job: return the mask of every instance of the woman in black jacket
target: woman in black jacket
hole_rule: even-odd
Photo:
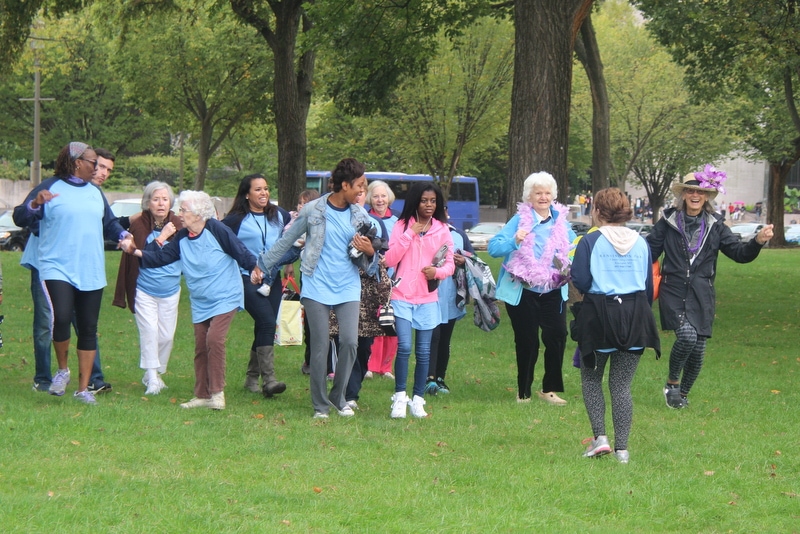
[[[773,234],[773,225],[765,225],[755,238],[743,244],[724,222],[723,217],[715,213],[711,202],[721,190],[727,175],[707,164],[703,172],[686,174],[682,182],[673,183],[672,190],[677,198],[676,207],[665,210],[664,217],[657,222],[647,239],[654,260],[664,255],[661,261],[660,312],[662,330],[675,330],[676,340],[670,353],[669,374],[664,390],[667,407],[678,409],[688,406],[687,396],[701,369],[704,356],[706,340],[711,337],[713,320],[715,315],[715,297],[714,282],[719,251],[738,263],[747,263],[754,260]]]

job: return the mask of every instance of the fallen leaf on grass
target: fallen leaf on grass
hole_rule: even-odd
[[[438,457],[439,456],[438,453],[432,452],[428,454],[432,456],[434,457]]]
[[[440,441],[436,443],[437,448],[438,447],[446,447],[448,446],[446,442]]]
[[[259,413],[260,414],[255,414],[254,413],[253,418],[258,419],[264,419],[265,416],[263,414]]]
[[[771,390],[771,393],[775,394],[779,394],[780,392],[780,390]]]
[[[170,398],[169,401],[171,404],[175,404],[177,403],[177,399],[173,397],[174,398]]]
[[[735,506],[737,505],[736,501],[729,501],[728,504],[729,505]]]
[[[782,454],[780,450],[776,450],[775,453],[776,456],[780,456]]]
[[[141,399],[142,401],[149,402],[150,399],[148,397],[144,396],[142,396]]]
[[[317,486],[313,487],[313,491],[316,493],[322,493],[322,491],[323,491],[321,487],[315,487]]]
[[[193,421],[186,421],[185,420],[184,425],[192,425],[193,423]]]
[[[291,525],[291,522],[288,520],[283,520],[280,522],[284,525],[289,526]]]
[[[795,498],[799,496],[797,493],[789,492],[781,492],[781,494],[792,498]]]
[[[714,471],[706,470],[708,471],[704,471],[704,475],[709,476],[713,476],[715,472]]]
[[[52,491],[48,491],[47,494],[47,496],[51,498],[54,497],[54,492]]]
[[[72,444],[78,446],[82,444],[78,441],[74,440],[71,441]]]
[[[457,491],[453,489],[449,491],[449,494],[453,494]]]

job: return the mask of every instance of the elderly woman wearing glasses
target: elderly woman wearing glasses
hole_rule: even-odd
[[[214,218],[216,211],[212,200],[205,192],[183,190],[178,199],[180,218],[184,228],[176,233],[175,239],[161,247],[154,241],[143,250],[137,248],[132,239],[123,240],[122,249],[142,259],[141,266],[147,268],[163,266],[180,260],[189,293],[195,333],[195,377],[194,398],[182,404],[182,408],[204,407],[217,410],[225,409],[224,393],[226,361],[225,341],[232,319],[237,311],[244,308],[244,292],[239,268],[254,272],[260,277],[261,272],[256,265],[256,258],[229,228]]]
[[[71,142],[60,151],[56,161],[55,176],[44,181],[30,192],[23,203],[14,209],[14,221],[18,226],[35,228],[39,236],[39,276],[51,307],[53,325],[52,337],[59,368],[52,381],[49,391],[52,395],[63,396],[70,381],[68,357],[72,316],[76,317],[78,340],[79,386],[73,397],[87,404],[96,404],[93,393],[87,390],[97,346],[97,327],[103,290],[106,284],[105,270],[104,237],[116,240],[129,236],[118,223],[100,189],[91,184],[97,160],[95,151],[85,143]]]

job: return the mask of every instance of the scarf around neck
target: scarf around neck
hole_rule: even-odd
[[[534,250],[536,234],[533,230],[536,223],[533,208],[530,203],[518,203],[517,210],[520,220],[518,228],[529,232],[525,239],[521,242],[518,250],[512,254],[510,261],[504,265],[507,272],[533,287],[542,288],[544,293],[560,287],[567,283],[569,279],[568,273],[570,264],[568,254],[571,247],[568,236],[567,210],[564,206],[554,202],[553,207],[557,214],[541,255],[537,258]]]

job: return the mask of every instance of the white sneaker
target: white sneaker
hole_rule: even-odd
[[[359,408],[357,401],[353,400],[351,400],[346,402],[347,406],[351,408],[353,410],[358,410]]]
[[[410,403],[411,411],[412,416],[419,418],[424,418],[428,416],[424,409],[426,402],[422,397],[415,395]]]
[[[354,411],[348,404],[340,410],[337,410],[338,414],[343,417],[350,417],[354,416]]]
[[[147,387],[144,395],[158,395],[163,389],[167,389],[166,385],[163,381],[160,376],[157,376],[148,380],[145,384]]]
[[[384,378],[394,380],[395,378],[395,377],[391,372],[387,372],[382,375]]]
[[[364,378],[367,379],[372,379],[373,377],[373,373],[371,371],[367,371],[365,374]]]
[[[209,408],[215,410],[225,410],[225,402],[224,391],[212,394],[207,406]]]
[[[200,407],[208,407],[211,399],[205,399],[195,397],[185,403],[180,404],[181,408],[190,409]]]
[[[408,397],[406,392],[397,392],[390,398],[393,402],[391,408],[391,418],[405,418],[407,413],[407,408],[409,401]]]
[[[329,414],[327,413],[316,411],[313,417],[315,419],[327,419],[329,418]]]

